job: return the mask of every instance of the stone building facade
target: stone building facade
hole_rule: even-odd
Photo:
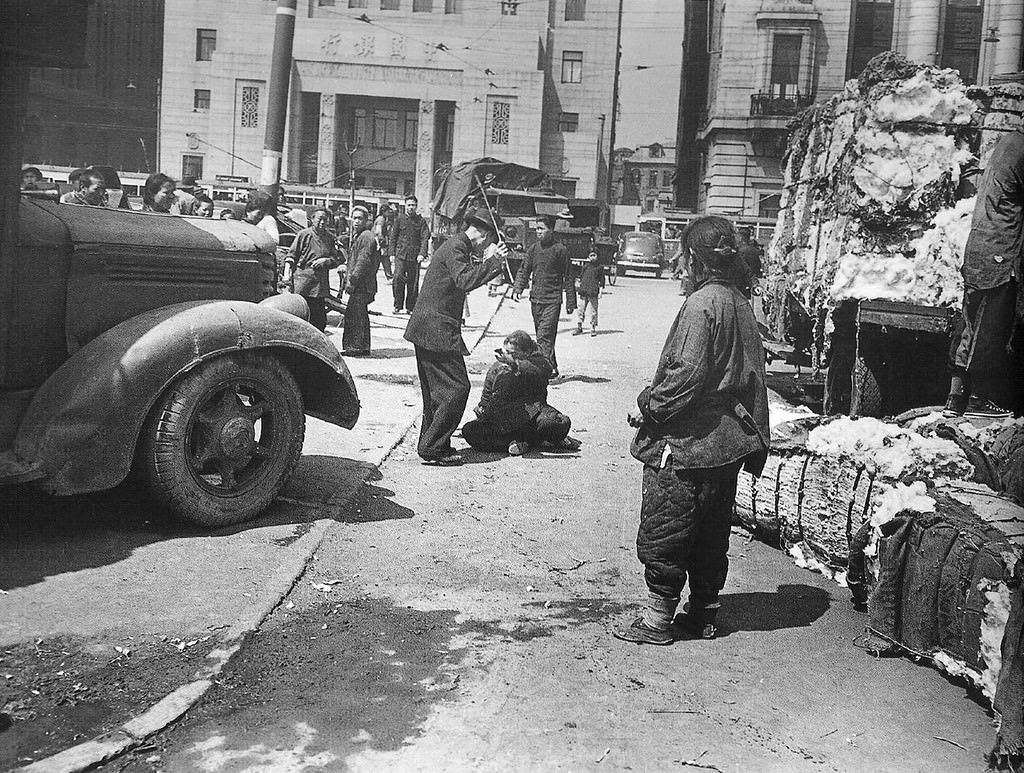
[[[643,214],[651,213],[673,204],[673,180],[676,166],[674,146],[657,143],[631,148],[619,148],[615,150],[612,176],[613,180],[613,203],[640,206]]]
[[[609,154],[618,10],[617,0],[298,0],[282,177],[300,183],[346,188],[354,175],[356,187],[401,195],[415,193],[423,205],[429,201],[436,172],[447,165],[487,155],[548,171],[558,192],[583,197],[603,197]],[[191,174],[211,181],[219,174],[258,180],[266,120],[266,105],[276,3],[271,0],[176,0],[165,19],[160,168],[172,175]]]
[[[786,146],[787,125],[799,111],[838,92],[848,78],[855,77],[873,55],[892,49],[915,61],[958,69],[966,82],[984,84],[1014,79],[1022,69],[1022,33],[1024,29],[1024,3],[1019,0],[716,0],[685,0],[688,29],[684,39],[675,196],[681,206],[751,221],[772,222],[779,211],[782,176],[781,160]]]

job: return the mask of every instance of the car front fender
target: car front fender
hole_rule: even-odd
[[[205,360],[243,350],[272,350],[297,377],[307,414],[350,429],[359,417],[359,401],[353,379],[337,350],[318,330],[302,320],[280,310],[243,301],[199,302],[179,303],[148,311],[111,328],[76,352],[39,388],[19,426],[14,445],[15,454],[43,474],[39,485],[52,493],[63,495],[110,488],[123,480],[130,469],[139,432],[154,403],[176,378]]]

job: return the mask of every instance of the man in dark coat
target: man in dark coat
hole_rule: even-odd
[[[994,402],[1018,414],[1024,411],[1024,381],[1019,377],[1024,368],[1024,294],[1022,288],[1022,257],[1024,253],[1024,127],[1003,136],[995,146],[981,180],[961,272],[964,278],[963,327],[961,335],[954,337],[951,354],[951,387],[944,413],[948,416],[959,416],[965,413],[987,416],[1006,414]]]
[[[568,438],[571,422],[570,418],[547,403],[547,387],[551,371],[550,365],[526,330],[517,330],[505,338],[502,349],[496,351],[496,361],[488,371],[479,403],[475,409],[476,418],[466,423],[462,430],[463,438],[474,448],[485,451],[507,451],[512,455],[521,455],[532,447],[544,445],[571,450],[578,450],[579,442]]]
[[[685,242],[697,289],[685,300],[670,331],[651,386],[643,390],[637,400],[639,410],[629,415],[629,423],[638,428],[630,453],[644,464],[641,512],[636,551],[645,568],[648,599],[642,617],[613,633],[618,638],[638,643],[669,644],[677,637],[671,627],[682,589],[689,582],[690,595],[681,635],[713,639],[716,633],[715,620],[728,568],[727,555],[738,473],[743,465],[756,476],[765,463],[769,439],[768,408],[763,347],[751,306],[735,286],[735,261],[739,259],[731,225],[721,217],[698,218],[687,230]]]
[[[461,458],[451,446],[451,436],[460,423],[470,393],[470,383],[465,363],[468,352],[461,335],[462,317],[466,294],[502,272],[507,252],[505,244],[495,244],[501,224],[500,217],[490,218],[487,212],[471,210],[466,213],[464,232],[452,237],[434,253],[404,336],[406,340],[414,344],[423,403],[423,415],[417,451],[424,463],[449,466],[461,463]],[[482,262],[474,262],[473,254],[483,256]]]
[[[551,363],[553,377],[558,376],[558,366],[555,354],[555,342],[563,295],[567,314],[573,313],[577,309],[572,265],[565,247],[555,240],[554,229],[556,220],[553,216],[545,215],[539,218],[535,226],[538,239],[528,250],[522,265],[518,271],[512,295],[517,302],[532,275],[530,298],[538,347]]]
[[[377,243],[370,228],[368,211],[363,206],[355,206],[351,212],[352,228],[354,236],[347,266],[345,290],[348,294],[342,342],[343,354],[349,356],[364,356],[369,354],[371,346],[368,307],[373,300],[377,291],[376,275],[380,258]]]
[[[430,232],[425,219],[417,213],[418,200],[414,195],[405,198],[405,210],[396,216],[390,230],[389,249],[393,275],[394,314],[400,313],[404,307],[406,311],[411,312],[416,304],[419,290],[419,266],[424,260],[429,246]]]

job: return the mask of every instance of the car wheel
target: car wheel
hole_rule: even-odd
[[[142,476],[158,503],[175,515],[205,526],[226,526],[253,518],[269,505],[292,472],[302,450],[305,420],[299,387],[291,373],[277,358],[263,353],[247,352],[223,356],[201,364],[178,379],[159,399],[143,426],[137,461]]]
[[[663,273],[661,269],[657,269],[655,273],[655,278],[657,279],[661,279]]]

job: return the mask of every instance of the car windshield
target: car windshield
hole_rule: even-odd
[[[650,253],[656,252],[658,248],[659,237],[653,234],[643,233],[632,233],[625,235],[623,243],[623,248]]]

